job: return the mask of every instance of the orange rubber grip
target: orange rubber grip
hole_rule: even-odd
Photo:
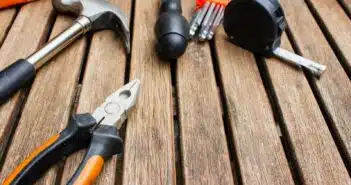
[[[33,1],[35,0],[0,0],[0,9],[5,8],[16,5],[26,3]]]
[[[79,175],[77,179],[74,183],[74,185],[92,185],[96,179],[99,175],[102,170],[103,165],[104,163],[104,159],[102,156],[96,155],[88,159],[82,171]]]
[[[23,169],[38,155],[43,151],[56,142],[60,135],[58,135],[60,134],[56,135],[51,138],[42,145],[33,151],[18,167],[7,177],[2,185],[10,185],[12,182]]]

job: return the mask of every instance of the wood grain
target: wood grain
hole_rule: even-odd
[[[234,185],[233,178],[231,169],[230,160],[222,116],[221,106],[212,61],[210,48],[208,43],[189,42],[185,55],[178,60],[177,65],[176,76],[180,124],[181,151],[183,171],[183,178],[186,185],[190,184],[227,185]],[[195,5],[195,1],[182,0],[184,16],[190,20]]]
[[[330,117],[332,127],[336,130],[336,135],[343,141],[342,146],[347,154],[348,161],[351,162],[351,116],[350,112],[351,108],[351,82],[332,50],[303,0],[286,0],[281,2],[287,16],[287,20],[293,36],[303,55],[308,58],[312,59],[326,65],[327,69],[320,79],[313,79],[313,81],[321,98],[320,102],[326,107],[328,113],[327,116]],[[306,30],[310,30],[307,33]]]
[[[52,8],[50,0],[42,0],[40,1],[34,2],[24,6],[18,14],[0,50],[0,69],[3,69],[20,58],[26,57],[33,52],[44,42],[46,37],[47,37],[48,25],[50,21]],[[22,101],[21,93],[18,93],[6,103],[0,106],[0,158],[1,158],[10,133],[15,123],[14,122],[17,115],[20,110],[20,105]]]
[[[154,25],[158,16],[158,11],[160,4],[160,0],[152,0],[148,1],[142,0],[135,0],[135,11],[133,46],[131,62],[130,79],[140,79],[141,83],[141,91],[136,109],[129,117],[126,133],[124,160],[123,185],[175,185],[176,181],[175,168],[174,137],[173,125],[172,92],[170,66],[168,62],[159,60],[154,49],[155,38],[154,33]]]
[[[93,36],[83,80],[82,89],[80,95],[77,109],[77,113],[83,113],[92,112],[105,101],[105,98],[123,86],[124,82],[126,64],[127,60],[121,37],[114,32],[108,30],[96,33]],[[117,156],[114,156],[111,160],[105,163],[103,170],[94,184],[109,185],[115,185],[116,179],[116,174]],[[66,184],[77,168],[81,161],[86,151],[85,149],[69,157],[66,162],[61,184]],[[131,2],[129,1],[117,0],[109,1],[122,9],[129,18],[131,7]]]
[[[36,77],[29,95],[20,120],[7,155],[12,157],[7,157],[0,178],[3,179],[4,176],[9,174],[30,152],[42,144],[42,142],[63,130],[68,122],[70,116],[72,104],[74,100],[76,88],[86,45],[85,39],[81,39],[68,48],[49,63],[39,70]],[[59,16],[56,21],[51,38],[59,33],[66,28],[72,23],[73,19],[68,17]],[[43,184],[48,185],[55,184],[56,175],[56,169],[54,166],[45,176],[39,180],[36,184]]]
[[[11,25],[12,21],[16,14],[16,10],[15,8],[11,8],[9,9],[1,10],[0,13],[0,46],[1,49],[1,44],[2,44],[4,39],[5,39],[6,34]]]
[[[308,0],[321,19],[323,23],[326,27],[328,32],[332,37],[345,59],[346,65],[346,70],[351,76],[351,42],[350,44],[351,38],[351,21],[338,2],[334,0]]]
[[[220,28],[216,36],[216,47],[218,58],[219,68],[222,80],[229,119],[233,135],[235,152],[237,156],[243,184],[248,185],[260,185],[264,184],[269,185],[273,184],[288,185],[294,184],[278,133],[274,120],[272,110],[253,54],[234,45],[229,42],[222,28]]]
[[[331,135],[311,89],[302,71],[294,67],[287,65],[283,62],[277,59],[266,59],[267,67],[270,75],[277,99],[279,103],[284,121],[284,128],[286,128],[290,142],[292,145],[302,179],[306,184],[350,184],[351,182],[339,153]],[[287,49],[293,51],[291,46],[285,34],[282,40],[282,47]]]
[[[350,17],[351,13],[351,0],[339,0],[341,3],[345,8],[347,12],[346,12]]]

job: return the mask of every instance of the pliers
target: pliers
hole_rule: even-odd
[[[60,133],[54,136],[30,154],[28,158],[23,161],[4,181],[2,185],[17,185],[32,184],[51,166],[71,154],[83,148],[88,148],[84,158],[76,171],[67,184],[70,185],[87,185],[93,183],[101,171],[103,166],[104,162],[116,154],[121,154],[123,151],[123,143],[122,139],[119,135],[119,130],[127,118],[129,110],[135,106],[140,88],[140,84],[139,80],[133,80],[106,98],[105,102],[94,111],[93,114],[88,113],[82,114],[77,114],[72,116],[67,127]]]

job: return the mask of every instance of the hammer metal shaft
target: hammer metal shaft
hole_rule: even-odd
[[[89,31],[91,23],[89,19],[88,18],[84,16],[80,16],[71,26],[54,38],[48,43],[45,45],[39,50],[29,56],[26,60],[34,66],[37,71],[42,65],[43,65],[47,62],[58,53],[79,37]]]

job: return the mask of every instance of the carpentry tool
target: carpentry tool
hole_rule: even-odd
[[[196,10],[195,15],[194,15],[190,24],[190,29],[189,33],[191,38],[197,38],[201,41],[210,40],[213,38],[216,28],[221,24],[223,17],[225,8],[229,2],[229,0],[196,0]]]
[[[124,15],[120,9],[104,0],[53,0],[52,3],[56,10],[63,13],[72,13],[79,16],[77,20],[68,28],[52,40],[42,48],[25,59],[21,59],[4,69],[0,73],[0,102],[2,103],[8,99],[11,95],[31,81],[34,77],[37,70],[59,52],[79,37],[89,31],[95,31],[105,29],[109,29],[121,33],[128,54],[130,50],[130,38],[128,18]]]
[[[186,19],[181,15],[182,11],[181,4],[180,0],[162,0],[160,15],[156,23],[155,27],[155,31],[157,39],[156,50],[158,54],[161,58],[168,59],[176,59],[182,55],[183,55],[186,49],[188,43],[189,37],[189,25]]]
[[[0,0],[0,9],[6,8],[17,5],[27,3],[35,0]]]
[[[87,153],[74,174],[67,184],[70,185],[87,185],[93,183],[101,171],[104,162],[116,154],[121,154],[123,151],[123,141],[119,134],[119,130],[127,118],[131,108],[135,106],[140,89],[140,80],[133,80],[106,98],[105,102],[94,111],[93,114],[88,113],[84,114],[73,115],[67,127],[59,134],[53,137],[46,142],[29,155],[29,157],[20,164],[5,180],[2,185],[17,185],[32,184],[48,169],[54,164],[79,150],[88,147]]]
[[[287,26],[287,24],[283,10],[278,1],[274,0],[234,0],[229,3],[226,8],[224,14],[224,20],[223,22],[225,31],[233,43],[241,47],[253,52],[267,57],[276,56],[284,60],[294,64],[300,67],[301,66],[309,70],[315,75],[319,77],[325,70],[326,66],[305,58],[281,48],[280,49],[281,40],[281,36]]]

